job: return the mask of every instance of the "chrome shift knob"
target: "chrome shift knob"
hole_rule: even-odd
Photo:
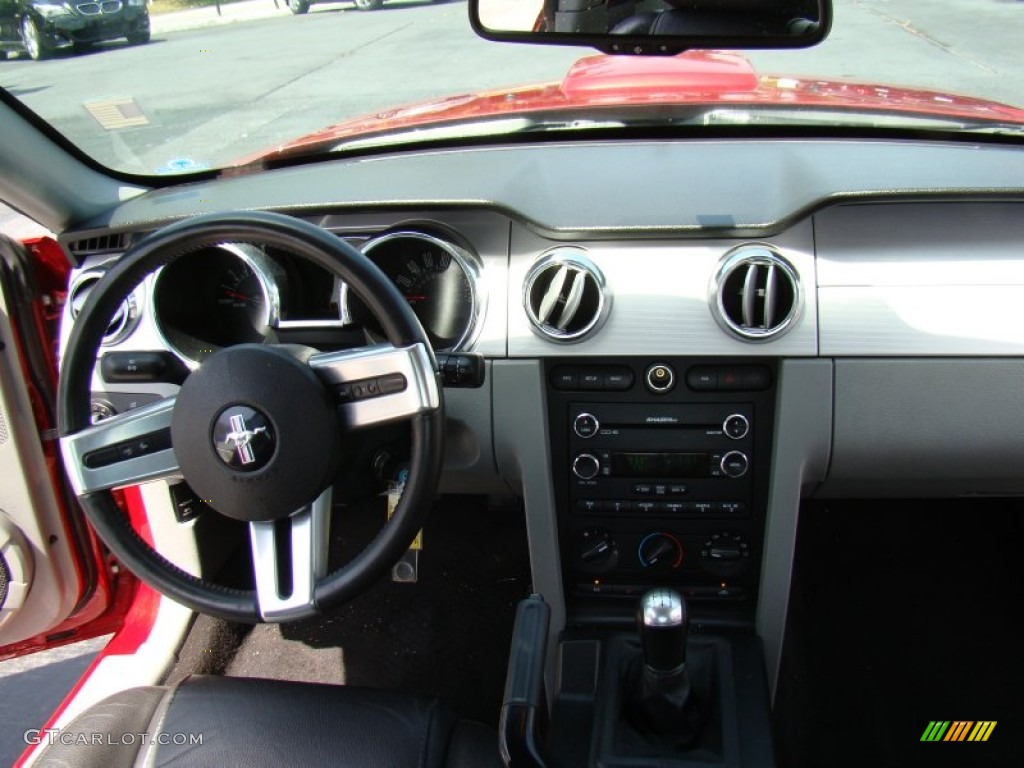
[[[642,597],[637,613],[637,622],[644,654],[644,662],[652,671],[663,673],[675,672],[685,664],[689,618],[686,601],[678,591],[668,588],[658,588],[647,591]]]

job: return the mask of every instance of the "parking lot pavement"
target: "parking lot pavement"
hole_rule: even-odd
[[[0,662],[0,765],[12,765],[26,747],[26,731],[42,727],[109,638],[105,636],[14,659]]]

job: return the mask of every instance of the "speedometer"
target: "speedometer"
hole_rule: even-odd
[[[403,295],[426,332],[434,350],[449,351],[464,348],[472,342],[482,313],[481,298],[477,289],[479,274],[476,260],[467,249],[432,235],[413,231],[402,231],[387,234],[372,240],[363,247],[363,251],[389,278]],[[381,333],[379,325],[359,298],[351,294],[348,298],[349,311],[354,321],[375,332]]]

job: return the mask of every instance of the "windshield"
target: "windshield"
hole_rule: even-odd
[[[98,162],[122,172],[146,175],[175,174],[236,165],[288,148],[295,153],[328,153],[352,146],[399,145],[438,137],[455,138],[529,131],[651,124],[900,127],[928,130],[1011,133],[1021,128],[1024,113],[968,100],[985,100],[1024,109],[1024,62],[1019,39],[1024,3],[995,0],[835,0],[832,34],[816,48],[787,51],[745,51],[742,60],[689,53],[684,60],[731,71],[735,77],[714,87],[682,67],[663,69],[652,84],[608,89],[593,63],[572,70],[580,79],[565,80],[576,61],[596,54],[581,48],[496,43],[479,39],[471,29],[464,0],[368,0],[312,4],[307,0],[114,0],[62,3],[58,0],[0,0],[0,73],[0,85]]]

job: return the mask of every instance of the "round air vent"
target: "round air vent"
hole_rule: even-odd
[[[121,305],[112,319],[103,338],[103,344],[107,345],[115,343],[126,337],[134,329],[138,316],[137,303],[133,292]],[[98,270],[93,270],[84,273],[78,277],[70,288],[69,297],[69,304],[71,319],[76,319],[92,290],[102,277],[104,273]]]
[[[765,341],[780,335],[793,326],[802,309],[802,295],[797,271],[774,248],[764,245],[753,244],[739,246],[724,257],[712,283],[712,313],[725,330],[747,341]]]
[[[607,315],[610,303],[602,273],[590,260],[582,248],[562,247],[549,252],[540,258],[527,273],[523,295],[524,308],[533,327],[542,336],[558,342],[568,342],[580,340],[597,329]]]

